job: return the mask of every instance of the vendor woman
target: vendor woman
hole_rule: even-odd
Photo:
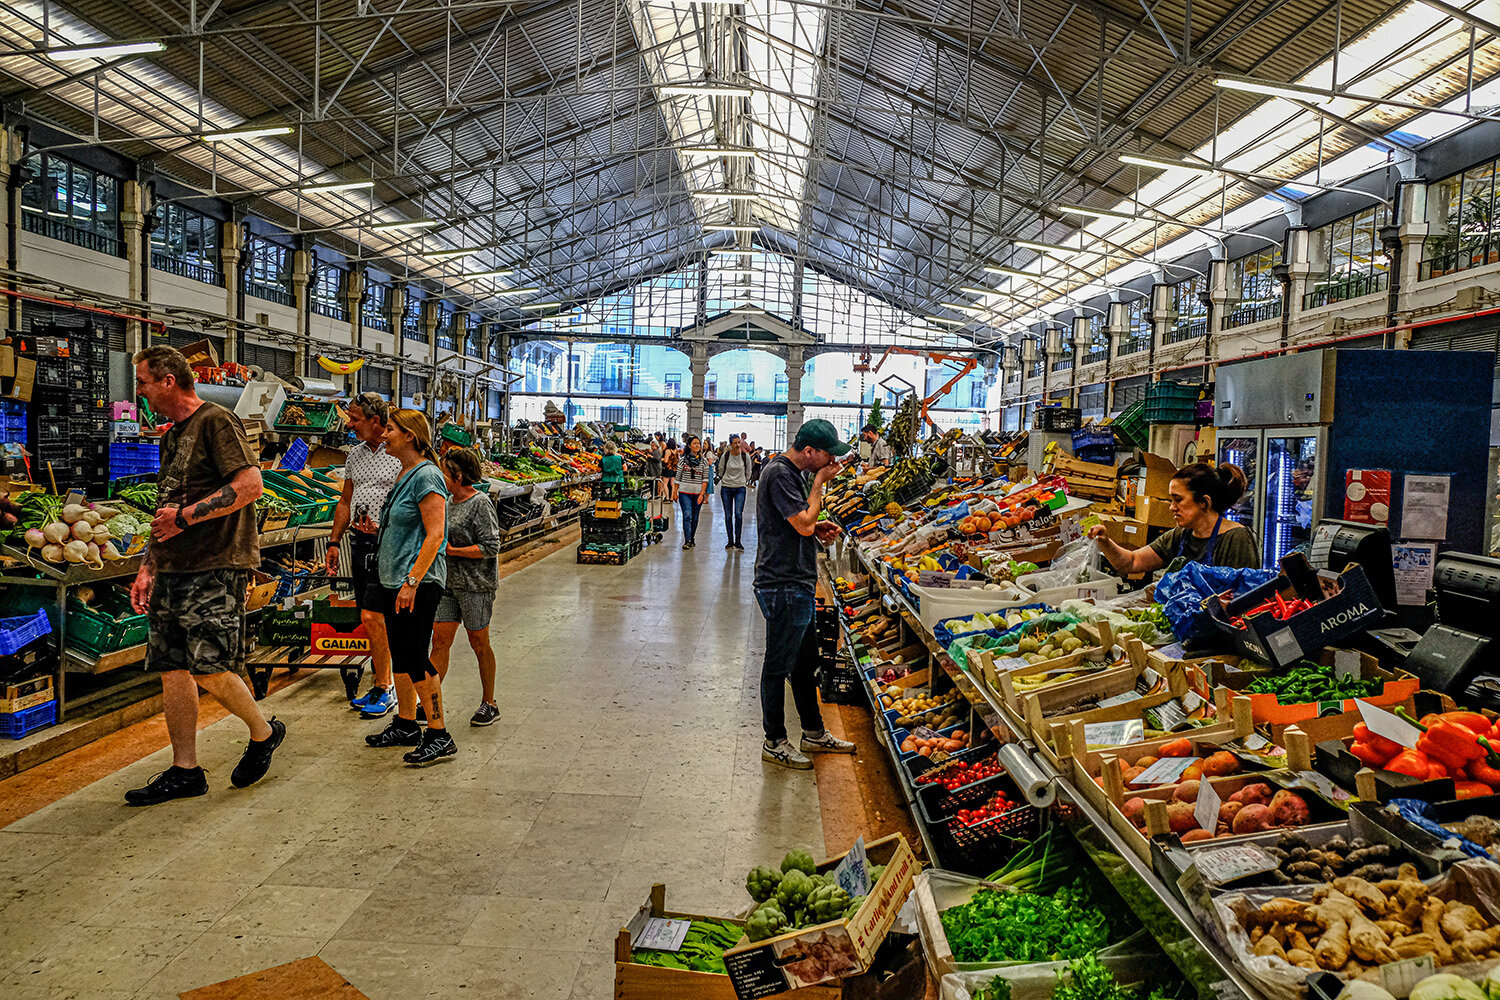
[[[1197,463],[1178,469],[1169,484],[1171,514],[1177,526],[1142,548],[1128,550],[1107,538],[1103,524],[1090,529],[1089,536],[1097,541],[1103,554],[1116,569],[1126,576],[1153,571],[1180,561],[1232,568],[1261,568],[1261,555],[1252,531],[1223,516],[1243,495],[1247,487],[1246,475],[1238,466],[1224,464],[1216,468],[1205,463]]]

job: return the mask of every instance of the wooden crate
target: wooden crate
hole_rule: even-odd
[[[48,702],[54,700],[54,683],[51,674],[0,687],[0,713],[15,714]]]

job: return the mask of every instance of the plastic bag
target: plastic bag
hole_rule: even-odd
[[[1081,539],[1070,543],[1053,559],[1049,568],[1026,576],[1026,585],[1036,592],[1087,582],[1098,578],[1099,552],[1097,542],[1091,539]]]
[[[1259,586],[1275,578],[1279,571],[1208,566],[1191,561],[1180,570],[1165,574],[1156,585],[1155,594],[1180,641],[1206,637],[1211,634],[1203,604],[1206,599],[1228,590],[1238,594]]]

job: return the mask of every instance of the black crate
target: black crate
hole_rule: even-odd
[[[634,518],[598,518],[586,512],[580,515],[580,525],[582,533],[585,538],[617,539],[631,542],[639,536],[637,529],[638,521]]]
[[[35,383],[38,387],[55,388],[66,388],[69,384],[68,358],[40,356],[33,355],[36,364]]]
[[[87,376],[87,391],[91,397],[103,400],[109,395],[109,374],[107,366],[96,366],[89,369]]]
[[[1078,429],[1081,425],[1082,417],[1080,408],[1070,407],[1038,407],[1035,412],[1035,424],[1038,429],[1050,431],[1072,431]]]
[[[109,427],[108,415],[105,410],[95,407],[90,407],[81,414],[70,417],[69,422],[70,432],[75,441],[83,441],[108,443]]]
[[[36,415],[29,429],[29,439],[33,451],[38,453],[43,449],[52,449],[65,448],[70,444],[71,433],[70,418],[64,414],[57,415]]]
[[[850,705],[863,703],[865,699],[862,689],[862,679],[859,672],[848,665],[841,657],[822,657],[818,672],[821,697],[824,703]]]
[[[937,859],[944,868],[964,874],[982,877],[996,870],[1040,835],[1040,811],[1029,805],[1020,805],[997,817],[969,827],[956,817],[944,819],[931,818],[919,800],[918,808],[930,836]]]

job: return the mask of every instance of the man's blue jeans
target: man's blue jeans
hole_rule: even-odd
[[[743,526],[743,513],[747,491],[745,487],[721,487],[721,499],[725,513],[726,540],[731,544],[740,545]]]
[[[788,738],[785,723],[785,685],[789,682],[804,732],[818,733],[823,730],[816,680],[817,653],[816,634],[812,627],[814,612],[814,593],[810,588],[756,589],[756,598],[766,622],[766,647],[760,686],[764,730],[767,742],[771,743]]]

